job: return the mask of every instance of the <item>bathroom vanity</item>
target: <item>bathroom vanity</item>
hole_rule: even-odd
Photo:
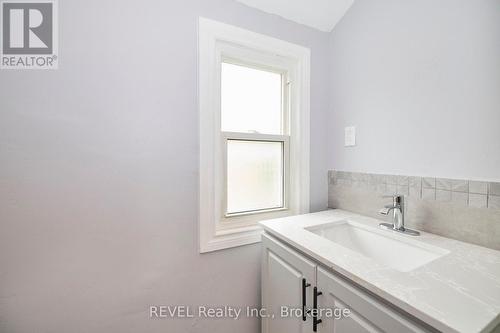
[[[262,333],[328,332],[500,332],[500,252],[423,232],[417,237],[379,228],[379,220],[340,210],[328,210],[322,212],[265,221],[261,223],[265,231],[263,235],[262,272],[262,307],[275,316],[262,319]],[[340,318],[324,309],[348,309],[347,315]],[[290,316],[290,309],[305,309]]]

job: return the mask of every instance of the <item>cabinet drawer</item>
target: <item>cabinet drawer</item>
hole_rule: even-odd
[[[349,308],[351,313],[349,317],[340,319],[327,318],[323,318],[319,332],[345,333],[350,332],[393,332],[397,333],[416,332],[436,332],[432,328],[427,327],[402,313],[401,313],[364,291],[360,288],[318,266],[317,275],[317,281],[318,289],[323,293],[319,301],[320,307],[327,308]]]

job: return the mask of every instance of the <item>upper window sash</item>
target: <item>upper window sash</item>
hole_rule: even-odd
[[[282,114],[281,134],[291,135],[290,117],[291,93],[291,73],[293,69],[293,63],[288,59],[276,55],[249,49],[227,43],[222,42],[216,47],[217,57],[217,87],[221,87],[222,81],[221,82],[222,63],[232,64],[275,73],[281,75],[281,80]],[[220,131],[222,122],[221,115],[221,95],[219,90],[217,97],[217,119]]]

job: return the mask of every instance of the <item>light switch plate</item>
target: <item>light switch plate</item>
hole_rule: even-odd
[[[345,127],[345,147],[349,147],[357,145],[356,144],[356,130],[354,126],[348,126],[350,127]]]

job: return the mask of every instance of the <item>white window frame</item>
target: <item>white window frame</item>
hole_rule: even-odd
[[[200,253],[259,242],[262,230],[257,221],[300,214],[309,212],[309,173],[310,73],[310,49],[244,29],[199,17],[199,52],[198,56],[200,157],[199,164],[199,235]],[[220,98],[221,65],[222,61],[275,71],[282,73],[284,90],[285,108],[289,113],[284,118],[283,126],[287,129],[282,135],[270,135],[255,133],[234,133],[221,131]],[[226,174],[225,166],[227,139],[233,139],[283,142],[284,152],[284,175],[285,179],[284,194],[284,208],[225,216]]]

